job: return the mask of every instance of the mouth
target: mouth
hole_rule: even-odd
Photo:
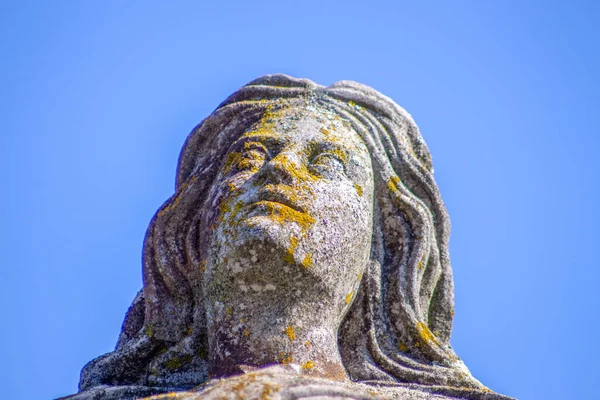
[[[307,213],[298,210],[278,201],[268,200],[261,200],[248,205],[249,210],[248,217],[266,217],[270,220],[282,224],[292,222],[297,223],[304,232],[307,229],[315,222],[315,219]]]
[[[295,223],[304,231],[315,223],[315,218],[310,215],[305,203],[301,201],[306,197],[305,193],[291,186],[279,184],[276,185],[268,184],[260,188],[251,199],[245,203],[245,218],[254,222],[265,221],[264,216],[267,220],[280,224]]]
[[[306,213],[306,208],[291,199],[293,197],[297,197],[298,195],[296,190],[289,186],[285,185],[266,185],[263,189],[259,191],[257,201],[252,204],[265,204],[269,203],[275,205],[284,206],[300,213]]]
[[[266,200],[262,200],[251,203],[246,206],[250,208],[259,207],[264,207],[268,210],[272,210],[277,208],[281,208],[281,207],[289,209],[295,212],[301,212],[296,209],[286,204],[282,203],[278,201]]]

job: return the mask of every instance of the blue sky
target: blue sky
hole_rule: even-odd
[[[599,225],[598,196],[600,102],[599,3],[579,1],[429,2],[381,1],[278,1],[256,2],[114,1],[3,2],[0,6],[0,115],[4,131],[0,137],[0,274],[2,311],[0,373],[4,398],[47,399],[75,392],[81,366],[114,347],[125,311],[141,285],[141,246],[147,224],[158,207],[172,194],[178,153],[189,131],[233,91],[258,75],[281,72],[327,84],[347,78],[365,83],[391,97],[414,116],[432,152],[437,180],[454,224],[451,245],[456,291],[456,316],[452,344],[476,377],[496,391],[524,399],[585,399],[597,396],[599,307],[597,246]]]

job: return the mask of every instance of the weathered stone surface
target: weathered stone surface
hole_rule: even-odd
[[[269,75],[253,81],[228,98],[189,135],[179,159],[175,194],[159,209],[149,225],[144,244],[144,285],[127,313],[116,350],[90,362],[81,370],[80,393],[70,399],[125,399],[170,392],[151,399],[174,398],[198,399],[227,398],[374,398],[430,399],[442,398],[503,399],[474,379],[449,344],[453,315],[453,284],[448,249],[450,223],[434,179],[429,151],[410,115],[388,98],[366,86],[346,80],[327,87],[282,75]]]

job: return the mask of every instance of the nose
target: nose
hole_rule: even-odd
[[[296,151],[283,151],[268,162],[262,169],[262,177],[266,179],[268,183],[293,185],[307,181],[307,180],[311,181],[315,179],[309,172],[305,164],[304,165],[302,154]]]

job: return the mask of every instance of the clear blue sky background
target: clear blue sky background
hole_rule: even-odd
[[[141,284],[141,248],[145,229],[156,209],[173,193],[176,159],[188,132],[234,90],[259,75],[281,72],[327,84],[346,78],[368,84],[394,99],[414,116],[432,152],[437,180],[453,221],[451,248],[456,287],[456,316],[452,344],[476,377],[497,391],[523,399],[590,399],[598,397],[599,266],[597,256],[600,221],[598,207],[600,72],[599,2],[589,1],[385,1],[278,1],[263,2],[143,1],[3,2],[0,8],[0,180],[1,383],[3,399],[47,399],[75,392],[81,366],[114,347],[125,311]]]

